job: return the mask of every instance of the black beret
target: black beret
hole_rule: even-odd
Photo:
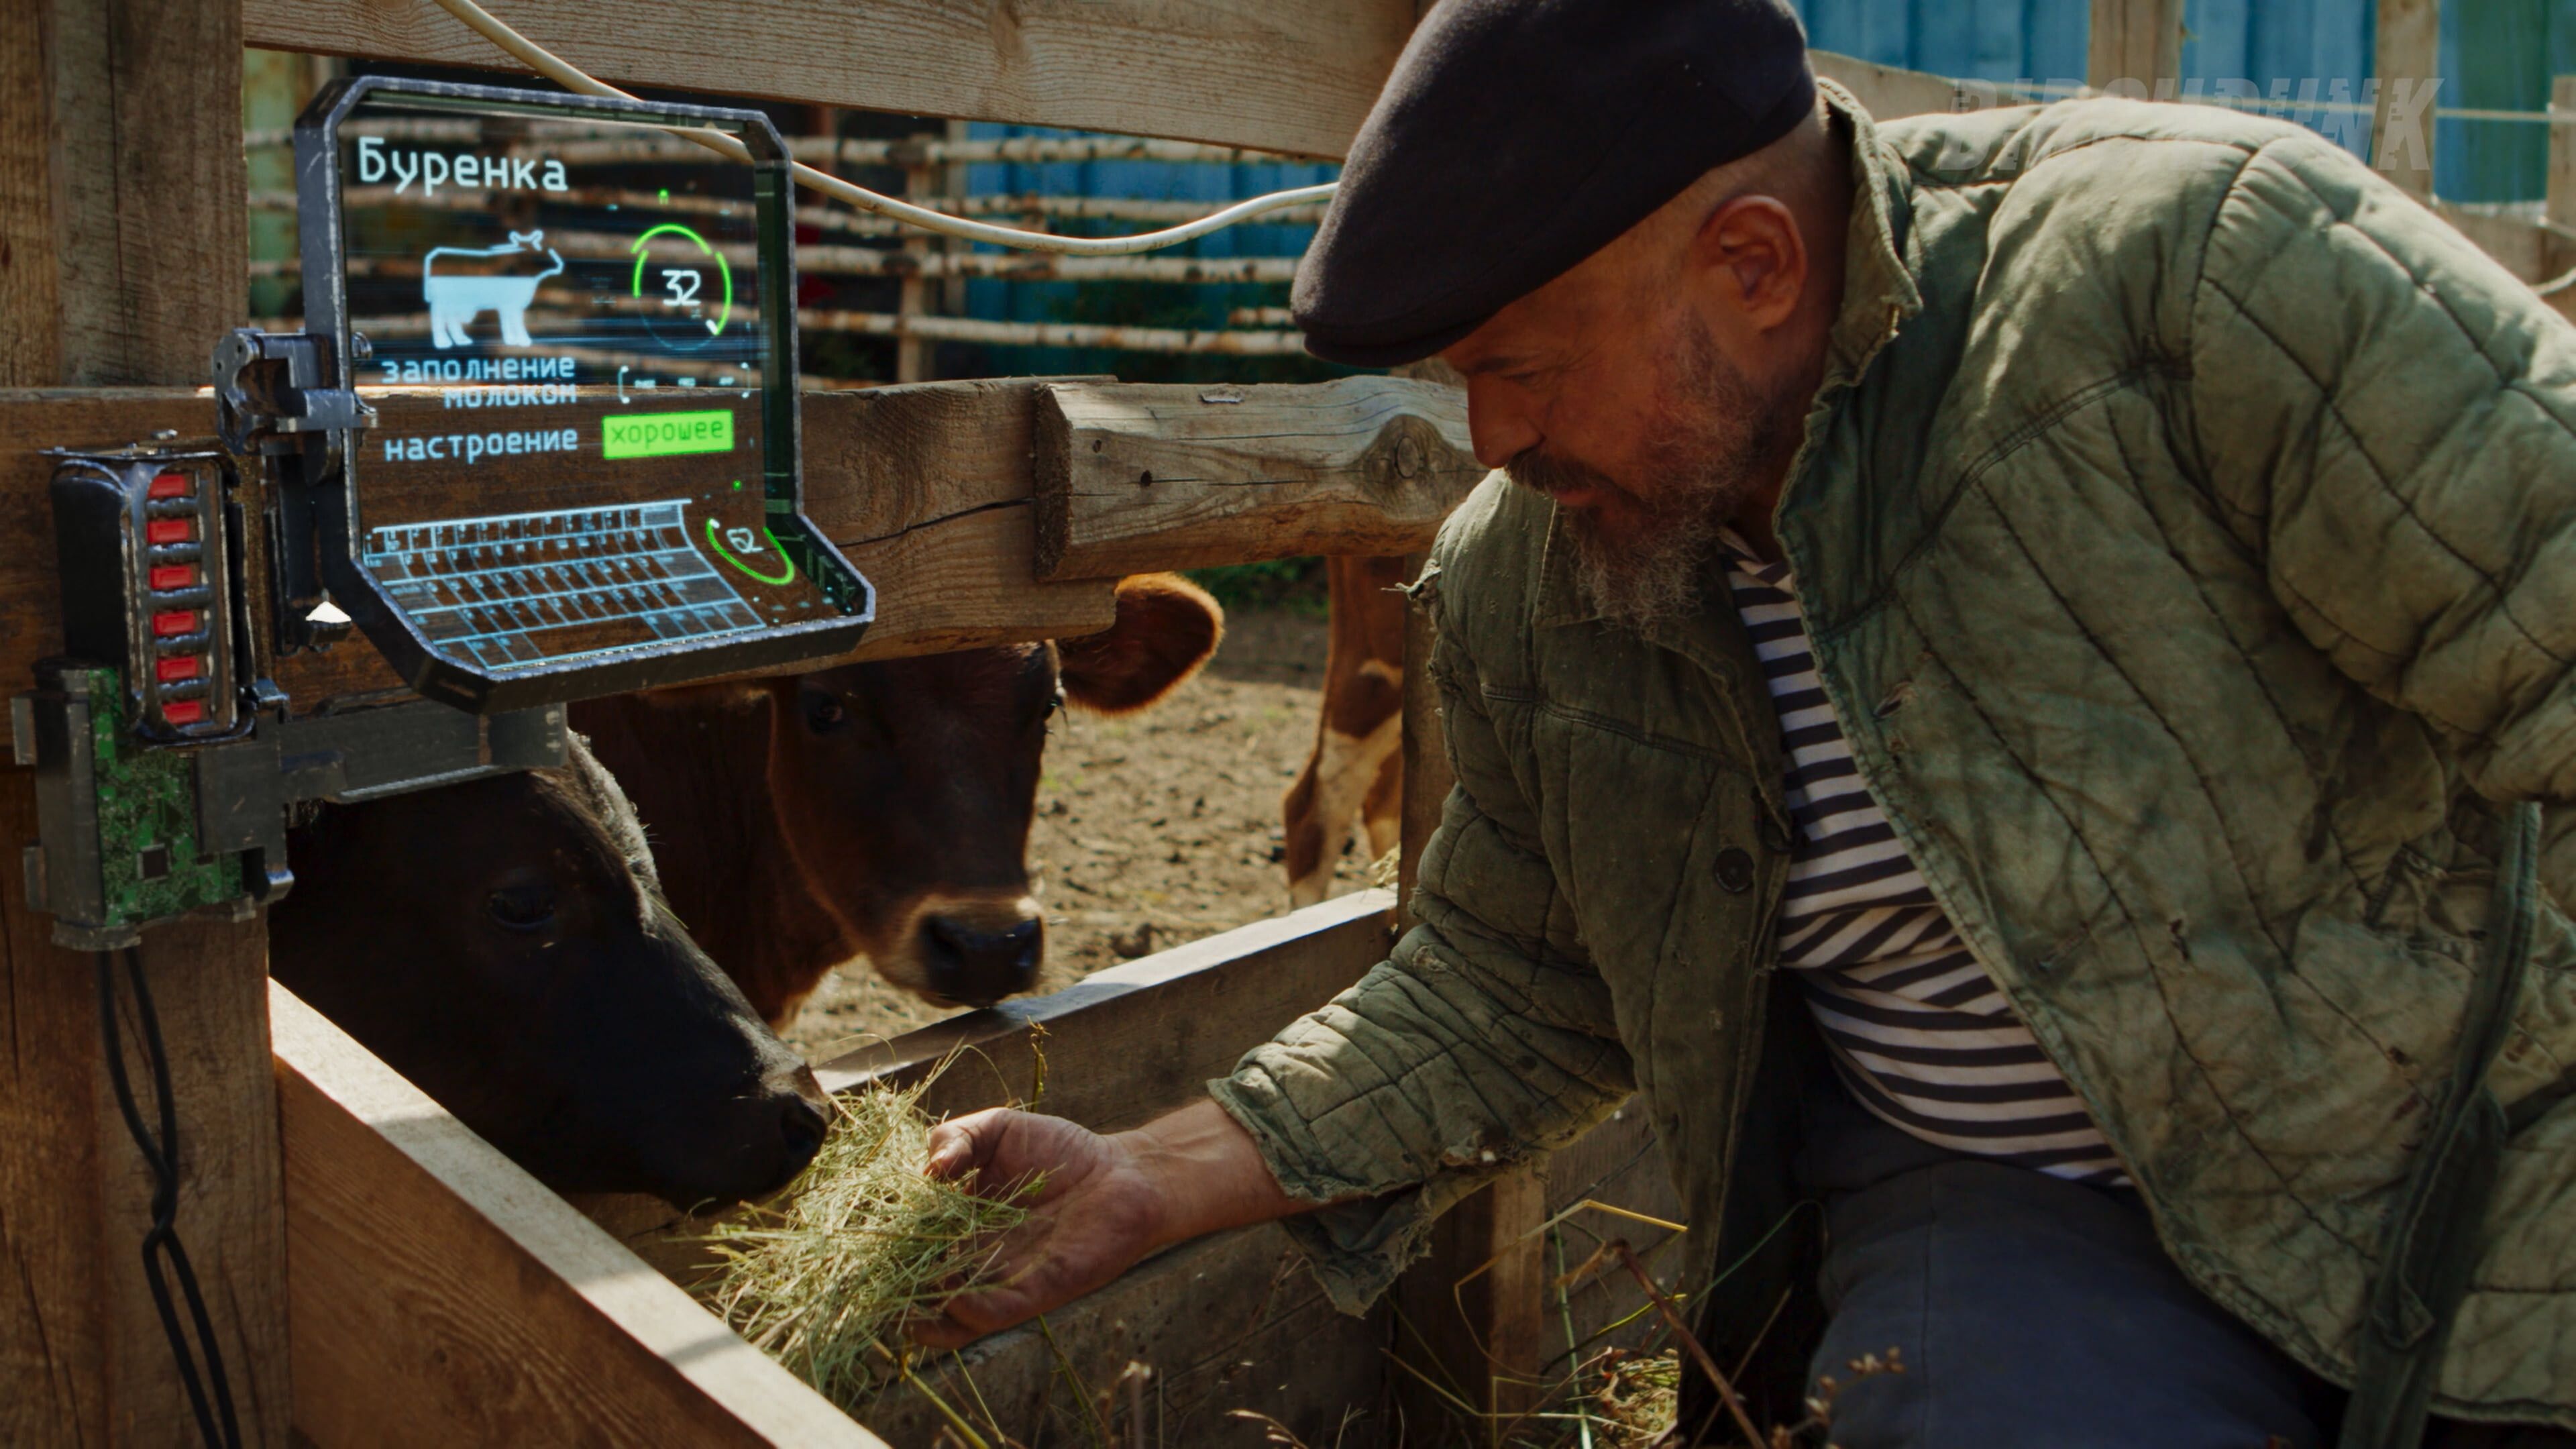
[[[1417,28],[1354,142],[1335,198],[1295,276],[1292,311],[1315,356],[1352,365],[1385,366],[1421,359],[1455,342],[1510,302],[1562,274],[1679,194],[1709,169],[1754,152],[1785,134],[1815,105],[1815,84],[1800,23],[1786,0],[1441,0]]]

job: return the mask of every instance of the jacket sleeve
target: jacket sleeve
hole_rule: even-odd
[[[1431,1220],[1508,1165],[1562,1144],[1605,1115],[1633,1090],[1630,1060],[1619,1040],[1607,990],[1576,942],[1571,916],[1536,840],[1536,822],[1481,699],[1467,653],[1444,630],[1434,660],[1456,783],[1421,860],[1414,908],[1421,922],[1356,985],[1245,1056],[1231,1076],[1209,1084],[1217,1101],[1251,1133],[1283,1188],[1294,1198],[1335,1204],[1288,1223],[1338,1307],[1360,1313],[1421,1250]]]
[[[2494,800],[2576,800],[2576,386],[2576,330],[2461,235],[2321,139],[2285,137],[2253,151],[2221,198],[2190,302],[2191,447],[2228,523],[2260,554],[2272,592],[2306,637],[2372,694],[2427,721],[2454,745],[2476,790]]]

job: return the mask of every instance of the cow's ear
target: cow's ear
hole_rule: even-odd
[[[1059,640],[1060,677],[1068,703],[1104,715],[1129,713],[1153,705],[1194,674],[1213,655],[1223,635],[1223,609],[1203,589],[1176,574],[1158,573],[1122,578],[1116,589],[1116,623],[1103,633]]]

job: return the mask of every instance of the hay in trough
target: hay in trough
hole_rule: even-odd
[[[1004,1202],[977,1196],[963,1184],[935,1181],[924,1175],[930,1123],[918,1108],[922,1085],[905,1090],[864,1089],[836,1098],[839,1114],[811,1165],[775,1203],[718,1225],[709,1236],[721,1263],[694,1287],[698,1297],[740,1334],[846,1410],[855,1410],[904,1372],[902,1326],[907,1319],[937,1314],[951,1298],[985,1280],[992,1266],[993,1236],[1020,1223],[1033,1185]]]

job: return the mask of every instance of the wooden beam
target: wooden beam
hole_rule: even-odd
[[[628,1443],[883,1449],[882,1443],[753,1347],[282,987],[270,987],[287,1177],[287,1231],[293,1271],[294,1426],[303,1440],[320,1444]]]
[[[1542,1244],[1550,1279],[1581,1265],[1604,1240],[1625,1239],[1668,1289],[1681,1288],[1682,1263],[1662,1250],[1680,1236],[1636,1219],[1578,1207],[1591,1201],[1670,1222],[1680,1222],[1687,1216],[1646,1110],[1634,1103],[1537,1165],[1547,1219],[1575,1210]],[[1614,1267],[1557,1291],[1544,1291],[1536,1307],[1546,1322],[1539,1331],[1541,1378],[1551,1383],[1564,1378],[1573,1363],[1613,1343],[1635,1348],[1659,1333],[1654,1315],[1636,1316],[1648,1301],[1632,1279]]]
[[[805,395],[805,426],[810,512],[881,589],[880,617],[851,659],[878,658],[1099,631],[1115,621],[1111,581],[1040,582],[1034,579],[1028,454],[1032,382],[1018,380]],[[59,651],[61,635],[44,448],[144,438],[165,427],[190,437],[212,431],[212,403],[202,394],[176,389],[0,391],[0,526],[15,543],[0,552],[0,681],[29,679],[35,659]],[[324,655],[280,660],[277,676],[302,709],[339,695],[393,687],[398,683],[371,646],[357,639]],[[542,472],[520,463],[518,473],[486,464],[477,482],[502,491],[543,488]],[[416,396],[382,399],[387,429],[408,428],[438,403]]]
[[[2441,76],[2439,61],[2440,0],[2378,0],[2374,73],[2377,82],[2371,164],[2397,186],[2422,200],[2433,197],[2434,109]]]
[[[2179,85],[2185,0],[2091,0],[2087,83],[2094,88],[2145,100]]]
[[[1881,64],[1824,51],[1810,51],[1811,62],[1818,76],[1830,79],[1852,92],[1874,119],[1887,120],[1913,115],[1982,108],[1998,99],[1995,88]]]
[[[1249,387],[1248,414],[1195,401],[1207,389],[1010,379],[805,394],[803,404],[808,511],[880,588],[880,615],[851,661],[1097,632],[1114,622],[1113,576],[1123,571],[1328,551],[1420,548],[1466,481],[1451,429],[1464,427],[1452,396],[1420,384],[1369,378],[1312,387]],[[0,680],[27,677],[34,660],[60,648],[45,448],[145,438],[163,428],[191,437],[212,430],[212,403],[201,393],[182,389],[0,390],[0,526],[18,545],[0,552]],[[1097,577],[1038,578],[1032,450],[1050,446],[1038,435],[1037,400],[1050,391],[1070,396],[1078,413],[1101,418],[1102,459],[1191,457],[1200,474],[1270,481],[1223,490],[1180,475],[1162,495],[1131,488],[1080,507],[1083,524],[1119,542],[1070,554],[1108,572]],[[276,676],[301,708],[398,684],[374,650],[357,640],[324,655],[280,660]],[[470,486],[534,507],[547,489],[578,480],[534,456],[484,461]],[[383,436],[445,429],[450,419],[432,393],[390,393],[377,398]],[[1175,392],[1217,418],[1176,421],[1177,441],[1159,445],[1145,432]],[[537,427],[558,409],[519,409],[521,422]],[[1136,430],[1111,448],[1120,426]]]
[[[246,176],[242,165],[239,0],[0,0],[0,359],[0,385],[200,382],[215,339],[246,310]],[[199,1431],[150,1292],[141,1251],[154,1182],[126,1131],[107,1078],[92,958],[53,947],[49,920],[28,908],[17,870],[0,871],[0,1030],[11,1046],[0,1074],[0,1443],[195,1443]],[[152,931],[141,952],[168,1058],[179,1140],[176,1230],[205,1295],[239,1430],[248,1443],[284,1442],[289,1396],[280,1149],[268,1050],[264,935],[258,925],[187,922]],[[34,652],[53,652],[51,580],[42,594],[0,602],[0,640],[34,643],[26,615],[42,615],[44,650],[7,652],[0,694],[29,687]],[[35,836],[29,771],[0,774],[0,858],[11,858]],[[40,487],[2,502],[15,525],[0,571],[51,547]],[[124,1054],[152,1115],[134,995],[119,986],[115,1013]]]
[[[214,342],[246,312],[247,219],[239,67],[208,58],[232,56],[244,43],[238,0],[8,0],[0,46],[0,289],[0,387],[202,382]]]
[[[2576,116],[2576,75],[2553,76],[2549,107],[2554,116],[2549,125],[2548,167],[2546,181],[2545,219],[2551,226],[2576,234],[2576,120],[2566,119]]]
[[[495,0],[494,13],[538,43],[611,83],[929,115],[1013,121],[1233,144],[1324,157],[1341,156],[1414,25],[1413,0],[1314,0],[1289,7],[1248,0],[1211,0],[1180,8],[1154,0],[1025,0],[1005,6],[953,4],[945,0],[740,0],[716,12],[666,4],[644,12],[622,0]],[[428,0],[245,0],[247,42],[260,47],[509,71],[518,66]]]
[[[1422,852],[1439,823],[1453,783],[1438,692],[1428,668],[1436,633],[1426,601],[1409,596],[1406,603],[1400,729],[1401,788],[1399,810],[1398,890],[1401,920],[1408,926],[1415,922],[1410,909]],[[1449,390],[1457,406],[1465,407],[1466,380],[1442,358],[1434,357],[1399,367],[1397,375]],[[1405,579],[1422,581],[1430,559],[1427,551],[1406,558]],[[1436,579],[1429,597],[1436,597]]]
[[[979,645],[1095,633],[1114,623],[1115,605],[1108,581],[1041,582],[1033,564],[1035,503],[1030,470],[1036,400],[1047,379],[1014,378],[804,395],[804,451],[809,513],[880,588],[880,617],[851,659],[891,658]]]
[[[1443,1423],[1455,1414],[1439,1390],[1491,1413],[1514,1414],[1535,1404],[1549,1352],[1546,1241],[1531,1234],[1547,1217],[1545,1184],[1537,1166],[1517,1167],[1459,1204],[1434,1225],[1427,1255],[1400,1278],[1393,1297],[1400,1322],[1395,1355],[1411,1369],[1390,1380],[1408,1423]],[[1407,607],[1402,736],[1403,776],[1398,889],[1410,901],[1424,848],[1438,824],[1453,782],[1437,695],[1427,664],[1436,634],[1429,612],[1418,605]]]
[[[1019,1102],[1101,1131],[1123,1130],[1202,1097],[1205,1082],[1230,1070],[1241,1054],[1344,989],[1387,955],[1392,895],[1373,890],[1353,893],[1098,972],[1055,994],[1004,1002],[842,1057],[816,1070],[826,1090],[839,1091],[870,1083],[907,1084],[930,1076],[954,1053],[966,1054],[937,1078],[922,1103],[935,1117]],[[1034,1041],[1045,1056],[1048,1082],[1042,1097],[1036,1087]]]
[[[1426,547],[1442,518],[1488,471],[1472,457],[1463,393],[1430,383],[1390,377],[1355,377],[1319,385],[1055,385],[1044,390],[1037,413],[1038,567],[1045,578],[1111,577],[1150,568],[1195,567],[1306,554],[1402,554]]]
[[[1399,813],[1398,891],[1407,925],[1413,924],[1412,903],[1422,852],[1438,825],[1455,779],[1449,762],[1439,696],[1427,666],[1437,634],[1426,606],[1409,599],[1405,611],[1405,651],[1401,706],[1400,745],[1402,784]],[[1408,557],[1407,577],[1420,580],[1428,562],[1428,553]],[[1427,587],[1437,590],[1436,577]]]

